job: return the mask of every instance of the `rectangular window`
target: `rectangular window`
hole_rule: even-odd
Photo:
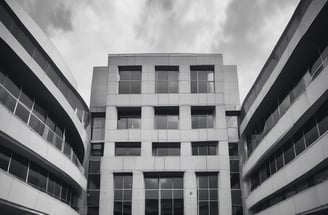
[[[92,127],[91,132],[92,130],[91,139],[94,140],[104,140],[105,134],[105,113],[96,113],[98,114],[93,114],[92,119],[92,123],[91,125]]]
[[[234,160],[230,159],[230,172],[240,172],[239,169],[239,160]]]
[[[179,67],[177,66],[155,66],[156,80],[155,85],[156,89],[156,93],[178,93],[178,81]]]
[[[200,173],[198,174],[197,175],[197,196],[198,214],[205,215],[219,214],[218,213],[218,177],[217,173]]]
[[[231,189],[240,189],[240,177],[239,173],[230,173],[230,179],[231,185]]]
[[[0,149],[0,168],[6,171],[8,170],[8,167],[10,159],[12,153],[7,149],[1,146]]]
[[[276,161],[273,155],[269,160],[270,166],[270,173],[271,175],[275,173],[277,170],[276,165]]]
[[[155,107],[155,129],[178,129],[179,125],[179,107]]]
[[[119,66],[119,74],[120,78],[119,83],[119,94],[140,94],[141,92],[141,66]]]
[[[303,127],[305,138],[306,146],[309,147],[319,136],[318,132],[317,127],[316,121],[314,117],[311,117],[306,123]]]
[[[114,174],[114,215],[128,215],[133,213],[131,211],[132,207],[132,174]]]
[[[284,151],[284,155],[285,165],[295,158],[295,152],[293,142],[290,140],[289,142],[285,144],[283,151]]]
[[[100,160],[96,159],[98,160],[89,160],[89,173],[100,173]]]
[[[149,173],[150,174],[145,174],[145,192],[146,196],[145,203],[145,215],[163,214],[178,215],[184,214],[183,189],[183,178],[182,174],[176,173],[157,174],[153,174]]]
[[[32,162],[31,161],[30,166],[28,178],[28,183],[32,185],[43,191],[47,190],[46,189],[47,179],[47,175],[48,175],[47,171],[39,166]]]
[[[141,127],[141,108],[139,107],[121,107],[117,108],[118,119],[117,122],[117,128],[120,129],[137,129]]]
[[[153,156],[180,156],[180,143],[178,142],[157,142],[152,144],[152,152]]]
[[[28,165],[28,160],[25,158],[15,153],[12,154],[12,155],[9,172],[14,175],[20,179],[24,181],[26,180]]]
[[[193,106],[195,107],[191,107],[192,126],[192,129],[211,128],[214,128],[214,115],[215,109],[214,107],[198,106]]]
[[[99,190],[100,188],[100,174],[89,174],[88,177],[88,189],[91,190]]]
[[[48,193],[51,195],[55,196],[56,198],[60,198],[61,186],[60,180],[54,175],[53,174],[49,174],[47,190],[47,194]]]
[[[92,143],[91,146],[91,150],[90,155],[93,156],[103,156],[104,147],[104,143]]]
[[[115,156],[140,156],[141,154],[141,143],[139,142],[116,142],[115,145]]]
[[[293,139],[293,140],[295,147],[296,156],[300,154],[300,153],[304,151],[305,147],[305,143],[303,133],[302,127],[299,131],[294,134]]]
[[[192,142],[192,155],[195,156],[202,156],[217,155],[217,150],[218,142],[214,141],[205,141],[203,142]]]
[[[214,66],[207,66],[203,65],[205,66],[190,66],[191,76],[191,93],[214,93]]]
[[[277,170],[278,170],[284,166],[283,154],[281,150],[279,150],[276,154],[276,162]]]
[[[317,111],[316,116],[318,122],[319,132],[320,130],[320,135],[323,135],[328,129],[328,102],[325,103],[325,104],[321,106],[319,110]]]
[[[230,142],[229,145],[229,156],[232,157],[237,157],[239,156],[238,149],[238,143]]]

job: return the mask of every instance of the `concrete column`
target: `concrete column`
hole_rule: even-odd
[[[189,93],[191,92],[190,87],[190,71],[189,66],[185,65],[181,65],[179,69],[180,69],[179,74],[179,93]]]
[[[226,124],[225,109],[223,105],[219,105],[215,107],[215,128],[226,128]]]
[[[230,181],[230,171],[228,170],[221,170],[219,174],[219,181],[218,179],[219,186],[219,191],[218,189],[219,195],[219,214],[231,214],[232,212],[231,198]]]
[[[145,197],[144,182],[143,173],[140,171],[133,171],[133,182],[132,201],[132,214],[145,214]]]
[[[149,106],[143,106],[142,109],[141,126],[142,130],[151,130],[153,129],[154,121],[154,111],[153,107]]]
[[[180,116],[180,123],[179,128],[182,129],[191,129],[191,111],[190,106],[180,106],[179,112]]]
[[[191,156],[192,152],[190,151],[192,151],[191,147],[191,143],[189,142],[181,142],[181,157]]]
[[[197,191],[196,176],[195,172],[190,171],[186,171],[184,174],[184,214],[193,215],[197,215],[197,209],[198,211],[197,204]]]
[[[102,170],[101,177],[101,187],[99,203],[99,215],[111,215],[113,214],[114,200],[114,194],[113,187],[114,189],[113,173],[111,172],[103,172]]]
[[[155,71],[154,66],[150,65],[144,65],[142,69],[142,94],[153,94],[155,91],[155,81],[154,83],[155,77]]]
[[[144,157],[151,157],[152,155],[152,142],[142,142],[141,145],[141,156]]]

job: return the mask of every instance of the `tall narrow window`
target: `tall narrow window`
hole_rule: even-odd
[[[119,83],[119,94],[140,94],[141,92],[141,66],[119,66],[119,74],[120,78]]]
[[[207,215],[218,214],[218,177],[217,173],[198,173],[197,176],[197,196],[198,210],[198,214],[203,215]]]
[[[114,215],[128,215],[133,213],[131,211],[132,207],[132,174],[127,173],[129,174],[123,173],[125,174],[114,174]]]
[[[157,215],[161,214],[180,215],[184,213],[183,192],[183,178],[182,174],[176,173],[157,174],[153,174],[149,173],[150,174],[145,174],[145,192],[146,196],[145,205],[145,215]]]
[[[178,75],[179,67],[177,66],[156,66],[155,68],[156,76],[156,80],[155,84],[156,88],[156,93],[178,93]]]
[[[10,151],[3,147],[0,147],[0,168],[6,171],[8,170],[8,167],[11,155],[12,154],[11,151]]]
[[[191,107],[192,126],[192,129],[211,128],[214,128],[214,107],[208,106],[193,106],[195,107]]]
[[[95,113],[97,114],[93,114],[92,119],[92,130],[91,139],[94,140],[104,140],[105,128],[105,113]]]
[[[191,75],[191,93],[214,93],[214,66],[210,66],[203,65],[205,66],[192,66],[190,67]]]
[[[117,127],[119,129],[137,129],[141,127],[140,125],[141,117],[141,108],[139,107],[121,107],[117,109],[118,116]]]
[[[155,128],[158,129],[178,129],[179,125],[179,107],[155,107]]]

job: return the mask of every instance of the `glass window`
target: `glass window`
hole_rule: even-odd
[[[131,214],[132,202],[132,174],[114,174],[114,214],[118,214],[122,215]]]
[[[93,116],[92,119],[92,138],[90,139],[95,140],[104,140],[105,134],[105,114],[103,113],[102,112],[101,116]]]
[[[100,171],[100,160],[89,160],[89,173],[99,173]]]
[[[44,71],[47,71],[49,64],[46,58],[44,57],[46,56],[37,49],[35,49],[33,56],[34,59]]]
[[[316,124],[315,118],[313,117],[309,119],[303,127],[305,138],[306,145],[307,147],[311,145],[319,136]]]
[[[232,157],[238,157],[238,143],[229,143],[229,156]]]
[[[136,67],[127,66],[129,67],[121,66],[119,68],[119,74],[120,78],[119,83],[119,94],[140,94],[141,90],[141,66],[134,66]]]
[[[12,112],[13,112],[16,104],[16,99],[11,95],[2,87],[0,85],[0,99],[1,103],[2,103]]]
[[[218,182],[217,173],[201,173],[197,174],[197,196],[198,210],[199,214],[209,215],[214,214],[218,214]]]
[[[1,5],[0,6],[0,18],[1,22],[5,25],[8,30],[10,30],[11,27],[13,23],[12,17],[11,16],[5,8]]]
[[[180,156],[180,143],[175,143],[169,142],[171,143],[153,143],[152,150],[153,157],[154,156]]]
[[[28,177],[28,183],[44,191],[46,190],[47,180],[47,178],[48,172],[44,169],[32,162],[31,161],[30,165]]]
[[[29,115],[29,111],[22,105],[19,103],[18,103],[16,108],[15,113],[18,117],[26,123],[27,123]]]
[[[204,66],[201,68],[202,66],[191,66],[190,71],[191,69],[191,93],[214,93],[214,66]]]
[[[241,191],[239,190],[231,190],[232,204],[235,205],[240,205],[242,204],[241,199]]]
[[[214,107],[191,107],[192,126],[192,129],[211,128],[214,128]]]
[[[192,142],[192,155],[195,156],[199,155],[200,156],[205,155],[203,156],[217,155],[217,147],[218,143],[216,142],[209,141],[205,141],[203,142]]]
[[[140,156],[141,154],[141,143],[139,142],[118,142],[116,143],[115,144],[115,156]]]
[[[302,152],[303,150],[304,152],[305,147],[305,143],[303,134],[303,130],[301,128],[293,137],[293,139],[295,147],[296,156]]]
[[[155,85],[156,93],[178,93],[178,70],[179,70],[178,66],[156,66],[155,68],[156,80]]]
[[[231,185],[231,189],[240,189],[240,178],[239,173],[230,173],[230,179]]]
[[[239,160],[230,160],[230,172],[239,172]]]
[[[276,161],[273,155],[269,160],[270,166],[270,173],[271,175],[275,173],[277,170],[276,163]]]
[[[2,146],[0,148],[0,168],[6,171],[8,170],[9,161],[11,156],[11,152],[7,149]]]
[[[140,125],[141,123],[141,108],[139,107],[134,107],[130,108],[118,108],[117,110],[118,114],[117,127],[119,129],[137,129],[141,127]]]
[[[43,136],[43,134],[45,126],[39,119],[32,114],[31,114],[29,122],[29,126],[40,135]]]
[[[26,180],[28,165],[28,160],[25,158],[15,153],[12,154],[12,155],[9,172],[14,175],[20,179],[24,181]]]
[[[100,189],[100,174],[89,174],[88,177],[88,189]]]
[[[99,206],[99,192],[98,190],[96,191],[88,191],[87,194],[87,200],[88,206],[97,206],[95,207]]]
[[[158,129],[178,129],[179,123],[179,107],[155,107],[155,128]]]
[[[318,122],[319,132],[320,130],[320,135],[323,135],[328,129],[328,102],[325,103],[325,104],[321,106],[319,110],[318,110],[316,114],[316,118]]]
[[[61,183],[59,179],[55,175],[51,174],[49,174],[47,190],[47,194],[48,193],[56,197],[56,198],[60,198],[61,187]]]
[[[25,107],[29,109],[30,110],[31,110],[33,103],[33,101],[23,92],[21,92],[19,99],[21,103],[25,105]]]
[[[104,143],[92,143],[91,146],[91,150],[90,155],[93,156],[103,156],[104,147]]]
[[[287,141],[289,142],[285,144],[284,149],[284,155],[285,165],[295,158],[295,152],[293,143],[290,139],[290,141]]]
[[[182,176],[172,175],[145,175],[145,179],[146,205],[146,215],[157,214],[161,211],[161,214],[168,214],[177,215],[183,214],[183,180]]]
[[[21,28],[21,27],[14,23],[11,29],[11,31],[14,36],[20,43],[28,53],[32,56],[34,50],[34,46],[32,42],[27,36]]]
[[[278,170],[284,166],[283,155],[281,150],[279,150],[276,154],[276,162],[277,170]]]

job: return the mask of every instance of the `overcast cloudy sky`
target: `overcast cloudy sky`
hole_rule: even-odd
[[[297,5],[299,0],[150,0],[17,0],[46,33],[60,52],[78,81],[79,91],[85,100],[89,104],[92,73],[93,66],[107,65],[107,54],[112,53],[180,52],[205,53],[222,53],[226,64],[234,64],[238,66],[241,102],[243,100],[280,36]]]

